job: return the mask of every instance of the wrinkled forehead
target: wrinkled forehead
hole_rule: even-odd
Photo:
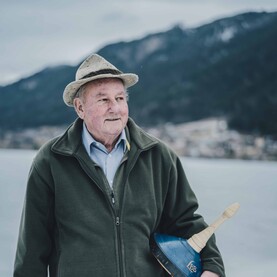
[[[100,97],[110,95],[110,96],[115,95],[119,95],[123,94],[127,96],[127,92],[121,79],[117,78],[104,78],[100,79],[94,80],[85,85],[82,90],[82,95],[86,96],[89,95],[95,97]]]

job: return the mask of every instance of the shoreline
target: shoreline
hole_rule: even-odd
[[[277,161],[277,141],[273,140],[269,137],[257,136],[246,134],[241,134],[236,131],[228,129],[225,119],[211,118],[192,122],[177,124],[168,123],[152,127],[143,128],[153,136],[161,140],[166,144],[181,157],[200,158],[212,159],[243,160]],[[36,150],[49,140],[62,134],[67,128],[67,126],[42,126],[35,128],[28,128],[18,131],[0,131],[0,149],[25,149]]]

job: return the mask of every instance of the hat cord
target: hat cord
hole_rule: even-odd
[[[105,74],[119,75],[124,73],[118,70],[110,69],[102,69],[94,72],[90,72],[90,73],[86,75],[79,79],[84,79],[95,76]]]

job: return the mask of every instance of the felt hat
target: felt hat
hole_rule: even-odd
[[[108,78],[118,78],[122,80],[125,88],[130,87],[138,82],[138,77],[136,74],[128,73],[124,73],[119,70],[113,65],[99,55],[95,54],[92,54],[81,64],[76,73],[75,81],[68,84],[65,89],[63,95],[63,99],[65,103],[69,106],[73,106],[73,100],[77,92],[81,86],[89,82],[97,79]]]

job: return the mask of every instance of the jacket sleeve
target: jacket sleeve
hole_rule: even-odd
[[[208,226],[204,221],[202,216],[195,213],[198,207],[197,199],[189,184],[184,172],[182,165],[178,157],[175,157],[171,170],[170,175],[166,199],[164,207],[163,216],[161,222],[162,223],[160,227],[162,232],[181,237],[188,238],[204,229]],[[200,254],[201,256],[203,271],[206,270],[217,273],[220,277],[225,277],[223,261],[220,253],[216,245],[214,234],[209,240],[207,244]]]
[[[53,193],[48,183],[43,179],[34,165],[31,168],[28,180],[24,205],[21,220],[14,269],[14,277],[46,277],[49,259],[52,249],[51,229],[53,225]]]

